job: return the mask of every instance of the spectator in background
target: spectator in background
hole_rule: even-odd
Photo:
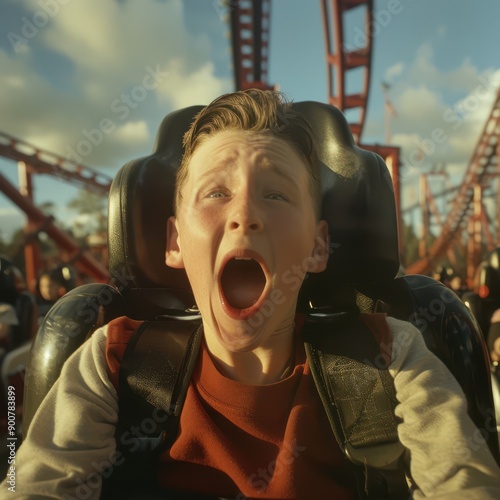
[[[19,324],[15,309],[11,304],[5,303],[0,303],[0,353],[4,352],[9,350],[12,341],[11,337],[11,333],[12,327]]]
[[[44,316],[60,297],[62,297],[70,288],[66,279],[64,276],[63,270],[68,268],[57,268],[50,271],[47,271],[41,274],[38,280],[37,288],[38,294],[38,313],[40,318]]]
[[[16,309],[16,299],[19,293],[26,289],[24,278],[21,272],[6,255],[0,255],[0,354],[3,351],[9,351],[15,343],[14,339],[15,333],[15,327],[19,325],[18,311]]]
[[[435,270],[432,275],[433,278],[439,281],[451,289],[450,282],[453,276],[453,272],[452,268],[446,266],[440,265],[435,269]]]
[[[467,291],[468,291],[467,285],[465,281],[462,277],[458,275],[454,275],[452,279],[450,281],[450,286],[453,291],[460,297]]]

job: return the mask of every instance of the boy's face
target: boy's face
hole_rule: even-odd
[[[327,229],[325,221],[317,222],[309,187],[309,174],[306,165],[288,143],[273,136],[239,131],[224,131],[209,138],[196,149],[188,165],[189,173],[182,190],[182,201],[177,211],[177,219],[171,218],[168,225],[166,262],[170,267],[185,268],[203,319],[206,335],[214,336],[220,344],[231,351],[248,351],[267,344],[272,335],[293,323],[298,293],[306,272],[319,272],[324,270],[328,258],[327,245]]]

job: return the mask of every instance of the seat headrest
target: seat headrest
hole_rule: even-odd
[[[292,105],[293,109],[304,115],[316,133],[321,172],[323,198],[322,205],[322,217],[329,223],[330,239],[330,256],[327,270],[306,280],[303,288],[314,294],[323,293],[328,289],[361,284],[372,284],[394,279],[399,267],[399,260],[396,213],[392,181],[384,161],[377,154],[356,147],[344,115],[336,107],[316,102],[299,102]],[[109,249],[111,273],[133,275],[133,286],[140,288],[166,288],[190,302],[192,297],[185,271],[168,268],[165,263],[166,221],[173,212],[173,202],[175,175],[182,158],[182,138],[197,113],[204,106],[193,106],[169,114],[163,121],[159,129],[153,154],[127,163],[114,178],[110,193],[109,220]]]
[[[393,185],[387,166],[380,156],[356,146],[346,119],[341,110],[326,104],[308,101],[295,103],[293,107],[307,118],[316,135],[319,159],[321,163],[322,200],[322,218],[329,223],[330,255],[326,271],[317,275],[311,274],[302,287],[302,294],[320,299],[345,286],[370,289],[374,285],[393,280],[399,268],[398,228]]]

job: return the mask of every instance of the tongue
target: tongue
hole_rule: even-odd
[[[229,305],[238,309],[245,309],[252,306],[260,297],[264,288],[266,280],[260,265],[254,260],[239,260],[233,259],[228,262],[223,271],[221,279],[221,284],[225,298]]]

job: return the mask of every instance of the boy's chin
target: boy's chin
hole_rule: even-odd
[[[261,347],[266,340],[271,335],[266,332],[266,325],[260,325],[257,327],[252,327],[248,321],[238,321],[237,324],[224,327],[220,324],[216,334],[218,342],[224,349],[230,352],[248,352],[260,347]]]

